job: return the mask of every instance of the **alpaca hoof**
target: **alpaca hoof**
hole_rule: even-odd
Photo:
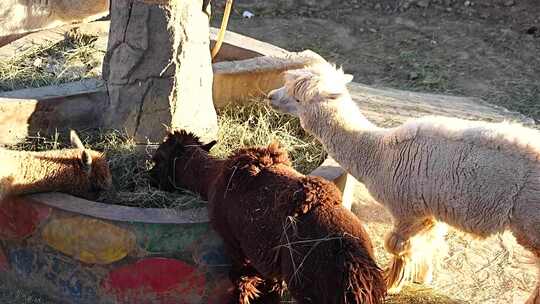
[[[387,238],[385,241],[385,248],[388,252],[393,254],[397,256],[401,256],[406,254],[406,253],[410,251],[410,249],[411,245],[409,240],[406,240],[402,238],[399,234],[395,233],[391,233]]]
[[[245,276],[240,279],[238,286],[240,293],[239,299],[239,303],[244,304],[249,304],[251,300],[258,298],[261,294],[257,287],[259,285],[264,281],[261,278],[252,276]]]
[[[414,267],[414,271],[412,277],[412,281],[415,283],[428,285],[432,283],[433,277],[433,271],[432,266],[424,261],[424,262],[419,263],[415,263]]]
[[[399,294],[401,291],[403,287],[403,284],[400,284],[400,285],[389,287],[387,287],[387,293],[388,295],[392,295]]]
[[[405,267],[406,269],[406,261],[401,257],[394,257],[389,268],[385,272],[385,280],[387,288],[387,292],[390,294],[394,294],[400,292],[406,280]]]
[[[418,284],[431,285],[431,284],[433,280],[433,276],[431,272],[430,272],[426,274],[416,274],[413,278],[413,282]]]

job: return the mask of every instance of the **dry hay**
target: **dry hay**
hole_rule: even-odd
[[[314,170],[323,162],[327,155],[322,146],[316,139],[304,131],[300,125],[299,119],[289,115],[280,113],[274,110],[265,103],[259,100],[254,100],[251,104],[242,106],[231,104],[218,111],[218,121],[219,125],[218,144],[213,148],[211,152],[214,156],[221,157],[225,157],[237,148],[244,147],[264,145],[268,145],[273,141],[278,141],[283,148],[288,151],[294,168],[300,172],[307,174]]]
[[[435,267],[433,282],[430,287],[416,284],[412,284],[399,294],[389,297],[388,303],[396,304],[401,303],[460,303],[483,304],[507,304],[511,303],[520,304],[524,303],[536,282],[536,267],[528,262],[529,253],[516,243],[515,239],[508,233],[494,236],[484,240],[475,239],[471,236],[450,228],[446,239],[448,248],[438,248],[438,263]],[[384,266],[388,265],[390,257],[384,249],[384,236],[391,230],[391,217],[384,207],[374,201],[362,185],[357,185],[353,210],[363,221],[374,244],[379,265]]]
[[[114,191],[104,193],[98,200],[107,203],[138,207],[153,208],[172,208],[183,209],[204,206],[205,202],[198,196],[188,191],[180,189],[174,193],[162,191],[150,186],[147,172],[152,166],[150,159],[151,153],[144,146],[138,145],[130,138],[121,132],[113,130],[91,130],[78,133],[86,147],[105,152],[112,172]],[[67,138],[61,137],[58,133],[51,137],[37,136],[27,138],[25,142],[10,148],[22,150],[38,151],[68,147]]]
[[[453,299],[436,291],[431,288],[424,286],[416,284],[411,285],[407,286],[398,294],[388,296],[385,302],[387,304],[454,304],[462,304],[467,302],[465,302]]]
[[[150,159],[153,152],[157,145],[138,144],[131,138],[119,131],[113,130],[78,131],[82,141],[89,148],[105,152],[112,172],[114,191],[105,193],[99,200],[107,203],[148,208],[178,208],[183,209],[204,206],[205,202],[198,196],[188,191],[180,189],[173,193],[161,191],[150,186],[147,172],[153,165]],[[290,152],[295,167],[303,172],[309,172],[316,168],[324,159],[325,155],[321,145],[309,135],[302,131],[296,118],[278,113],[263,103],[255,103],[247,106],[231,105],[220,111],[218,118],[220,130],[218,136],[218,144],[210,151],[214,156],[225,157],[237,148],[255,145],[266,145],[275,140],[279,141],[286,150]],[[27,138],[26,142],[12,147],[21,150],[38,151],[68,147],[67,138],[56,134],[50,137],[36,136]]]
[[[0,60],[0,92],[28,88],[32,88],[69,82],[89,78],[97,77],[101,75],[101,65],[105,51],[99,50],[95,47],[95,43],[98,37],[92,35],[80,33],[76,28],[66,32],[65,39],[59,42],[50,42],[32,46],[18,55],[8,59]]]
[[[468,303],[492,304],[523,303],[534,286],[536,279],[536,272],[534,265],[525,263],[526,252],[508,235],[497,236],[484,240],[474,240],[470,237],[451,229],[447,237],[448,245],[448,253],[441,256],[435,272],[432,288],[420,285],[412,284],[396,295],[389,296],[386,302],[390,304],[445,304]],[[220,143],[213,148],[212,155],[225,156],[234,149],[243,146],[266,144],[275,139],[279,140],[291,154],[296,167],[304,172],[308,172],[320,164],[325,156],[321,146],[314,139],[303,132],[294,118],[276,113],[263,104],[255,104],[246,107],[230,106],[220,111],[218,118],[220,127],[219,139]],[[204,206],[204,202],[194,194],[180,191],[176,193],[163,192],[149,186],[145,171],[153,165],[148,159],[151,152],[118,131],[96,132],[78,132],[84,142],[94,149],[106,151],[109,159],[117,192],[103,198],[105,202],[141,207],[189,208],[196,206]],[[383,237],[391,228],[391,218],[384,208],[373,201],[359,185],[353,210],[363,220],[376,248],[377,262],[382,266],[388,265],[389,257],[383,247]],[[66,146],[61,137],[57,135],[49,138],[36,136],[16,148],[27,150],[39,150],[60,148]],[[287,300],[283,303],[293,303]]]

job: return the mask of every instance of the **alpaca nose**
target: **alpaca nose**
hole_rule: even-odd
[[[278,90],[279,89],[275,89],[273,90],[272,90],[266,94],[266,99],[271,100],[275,99],[276,93]]]
[[[267,94],[266,99],[267,101],[270,105],[272,107],[279,110],[279,97],[277,96],[278,91],[276,90],[272,90]]]

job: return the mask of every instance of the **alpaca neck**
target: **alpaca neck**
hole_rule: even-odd
[[[182,176],[183,181],[177,181],[184,187],[200,195],[203,199],[208,200],[208,193],[220,169],[222,161],[209,156],[205,151],[197,148],[192,154],[183,167],[177,160],[176,167],[177,176]]]
[[[356,178],[361,181],[377,170],[378,159],[380,155],[379,150],[382,142],[381,137],[384,129],[377,127],[372,123],[361,113],[359,108],[350,98],[347,93],[343,100],[333,101],[330,103],[321,103],[317,105],[317,110],[302,118],[303,127],[315,136],[325,147],[327,151],[339,164]]]

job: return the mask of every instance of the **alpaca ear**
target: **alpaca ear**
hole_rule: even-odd
[[[340,93],[330,93],[326,95],[325,98],[330,100],[334,100],[339,98],[343,95]]]
[[[74,130],[70,130],[70,141],[72,146],[79,149],[85,149],[83,144],[82,143],[80,139]]]
[[[289,70],[284,72],[284,77],[286,81],[293,81],[297,79],[302,78],[310,79],[312,75],[306,72],[305,70],[301,69],[296,69],[294,70]]]
[[[214,145],[218,143],[217,142],[216,140],[212,140],[212,141],[206,144],[201,146],[201,148],[207,152],[209,152]]]
[[[302,75],[302,74],[299,69],[294,69],[296,70],[288,70],[284,72],[284,75],[287,77],[294,77]]]
[[[344,74],[344,80],[345,84],[349,83],[353,80],[354,76],[351,74]]]
[[[88,175],[91,173],[92,165],[92,158],[88,150],[83,150],[81,154],[80,161],[81,167]]]

